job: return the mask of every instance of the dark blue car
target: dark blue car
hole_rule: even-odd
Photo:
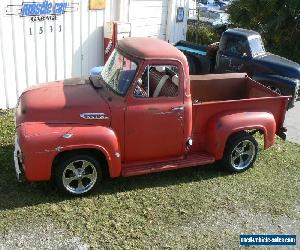
[[[249,76],[273,90],[283,95],[288,95],[292,96],[289,101],[289,108],[294,106],[295,101],[299,100],[300,94],[299,88],[300,84],[300,65],[297,63],[276,55],[270,53],[265,50],[260,34],[257,32],[244,29],[236,28],[226,30],[223,34],[219,43],[207,46],[203,46],[181,41],[175,45],[180,50],[187,56],[190,68],[190,74],[224,73],[229,72],[246,72]]]

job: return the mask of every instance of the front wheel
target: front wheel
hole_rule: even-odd
[[[102,178],[102,172],[99,163],[96,158],[89,154],[80,154],[76,155],[70,154],[72,155],[67,155],[61,158],[58,164],[55,169],[54,176],[54,180],[59,189],[69,194],[73,195],[78,196],[90,193]]]
[[[230,137],[226,145],[223,160],[223,164],[226,168],[232,172],[242,172],[250,168],[254,163],[256,159],[258,150],[258,145],[254,137],[248,133],[242,132],[237,134]]]

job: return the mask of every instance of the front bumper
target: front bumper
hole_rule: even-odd
[[[16,177],[19,182],[21,182],[21,177],[23,168],[22,157],[22,152],[19,145],[17,136],[15,139],[14,160],[14,166],[16,174]]]

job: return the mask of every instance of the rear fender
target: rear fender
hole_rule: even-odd
[[[274,117],[271,113],[265,112],[242,112],[240,113],[233,113],[221,114],[217,115],[209,120],[207,128],[206,139],[207,144],[206,150],[210,153],[215,156],[216,160],[222,159],[227,140],[233,134],[241,131],[250,130],[254,130],[252,129],[263,131],[264,135],[264,149],[268,148],[273,145],[275,141],[276,123]]]

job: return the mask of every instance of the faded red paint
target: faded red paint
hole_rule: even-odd
[[[117,49],[126,56],[138,64],[139,68],[134,80],[125,96],[119,96],[107,88],[95,89],[89,82],[78,79],[71,79],[35,87],[24,92],[20,98],[19,104],[16,114],[17,133],[23,156],[24,170],[27,181],[45,181],[51,178],[53,162],[56,157],[63,152],[79,149],[95,149],[103,153],[108,163],[110,177],[129,176],[210,163],[222,158],[226,141],[231,134],[242,130],[257,129],[264,131],[265,137],[265,148],[270,147],[274,142],[276,133],[282,128],[288,97],[279,96],[242,74],[232,74],[201,76],[191,76],[191,83],[186,58],[182,53],[170,44],[159,40],[147,38],[131,38],[120,41]],[[179,93],[177,97],[137,98],[133,96],[137,79],[141,77],[144,67],[149,64],[175,65],[179,70]],[[80,118],[80,113],[105,113],[107,119],[99,120],[88,120]],[[187,141],[191,137],[194,142],[193,147],[187,147]],[[172,111],[171,109],[183,106],[183,110]],[[66,133],[73,135],[69,138],[63,138]]]

